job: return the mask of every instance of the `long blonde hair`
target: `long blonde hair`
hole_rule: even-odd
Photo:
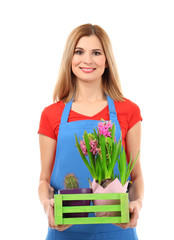
[[[58,79],[54,90],[53,97],[53,101],[56,102],[61,99],[65,103],[70,101],[75,91],[76,86],[75,77],[71,69],[72,58],[73,58],[75,48],[81,37],[95,35],[99,39],[101,43],[106,57],[106,61],[108,66],[105,71],[102,77],[102,85],[103,91],[107,94],[113,99],[117,101],[124,101],[124,98],[122,92],[118,73],[117,68],[114,57],[110,40],[107,34],[100,26],[96,25],[88,24],[84,24],[74,29],[70,34],[67,40],[64,51],[60,68],[59,73]]]

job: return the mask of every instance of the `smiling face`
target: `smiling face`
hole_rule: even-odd
[[[74,51],[74,55],[72,59],[72,71],[76,77],[77,80],[86,81],[94,81],[101,80],[101,78],[105,70],[106,66],[106,59],[103,48],[100,41],[95,35],[90,35],[92,36],[86,36],[81,38],[77,44]]]

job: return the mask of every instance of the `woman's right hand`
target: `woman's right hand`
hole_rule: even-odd
[[[63,231],[67,229],[73,225],[55,225],[54,216],[54,199],[49,199],[51,200],[47,200],[44,204],[44,209],[48,219],[48,224],[50,228],[55,229],[59,231]]]

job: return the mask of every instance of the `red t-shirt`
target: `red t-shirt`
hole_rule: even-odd
[[[39,129],[38,133],[45,135],[56,140],[58,135],[60,120],[61,122],[61,116],[65,105],[62,101],[58,101],[57,103],[52,104],[44,109],[41,116]],[[125,147],[125,141],[126,135],[129,129],[133,127],[137,122],[142,121],[142,119],[139,107],[134,103],[131,101],[127,99],[126,98],[124,102],[120,102],[114,101],[115,107],[117,114],[118,121],[119,121],[122,133],[122,138],[123,144]],[[108,105],[99,112],[93,116],[91,117],[80,114],[72,110],[70,110],[69,119],[68,117],[68,122],[71,122],[81,120],[101,120],[101,118],[105,120],[109,120],[109,112]]]

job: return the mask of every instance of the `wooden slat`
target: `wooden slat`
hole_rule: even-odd
[[[105,200],[109,199],[111,200],[116,199],[120,199],[121,197],[120,193],[98,193],[94,194],[62,194],[62,197],[63,201],[66,200],[99,200],[97,199]]]
[[[102,224],[107,223],[121,223],[121,217],[89,217],[85,218],[64,218],[63,220],[63,224],[95,224],[104,223]]]
[[[55,195],[54,196],[54,211],[55,215],[54,213],[55,219],[55,223],[56,225],[61,224],[63,224],[62,205],[62,196],[58,194],[57,194]]]
[[[83,206],[63,207],[63,211],[61,212],[65,213],[69,213],[86,212],[108,212],[117,211],[121,211],[121,206],[119,205],[96,205],[94,206]]]
[[[127,195],[123,194],[125,195],[121,195],[121,201],[120,199],[121,203],[121,220],[122,222],[127,223],[129,222],[129,208],[128,193]]]

